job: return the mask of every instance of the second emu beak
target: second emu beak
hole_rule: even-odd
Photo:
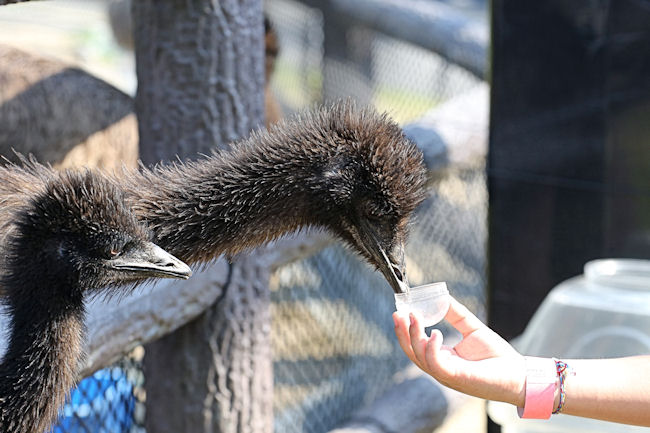
[[[161,277],[187,279],[193,274],[189,266],[164,250],[151,242],[147,242],[125,252],[123,254],[111,260],[111,264],[116,270],[129,271],[145,277]]]

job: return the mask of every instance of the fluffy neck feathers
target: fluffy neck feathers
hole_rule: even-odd
[[[14,294],[9,289],[8,302],[12,318],[8,348],[0,366],[0,431],[19,433],[42,433],[56,420],[58,409],[62,406],[69,391],[76,382],[79,363],[82,356],[83,326],[83,304],[80,296],[74,301],[46,307],[38,301],[32,303],[14,299]],[[25,284],[20,291],[32,291],[37,294],[40,288]],[[22,284],[17,279],[14,284]],[[59,293],[63,291],[52,288]]]
[[[198,161],[161,165],[138,172],[124,172],[118,180],[124,188],[130,207],[153,231],[156,243],[185,262],[206,262],[224,253],[229,254],[253,247],[299,228],[316,225],[340,231],[342,224],[340,216],[346,214],[348,224],[357,224],[354,206],[361,206],[372,197],[383,204],[372,213],[395,227],[405,219],[422,198],[424,171],[420,152],[405,139],[399,127],[387,118],[370,110],[358,110],[346,104],[339,104],[323,110],[313,112],[276,125],[267,132],[254,132],[249,138],[233,145],[232,151],[222,151]]]
[[[313,215],[310,208],[313,200],[309,195],[310,171],[303,162],[275,158],[261,149],[255,149],[250,153],[243,155],[239,152],[225,153],[211,157],[198,164],[188,164],[160,167],[130,176],[126,185],[127,195],[135,213],[143,217],[155,235],[156,242],[172,254],[187,262],[206,262],[223,253],[235,253],[243,249],[253,247],[310,223]],[[268,168],[258,170],[261,165]]]

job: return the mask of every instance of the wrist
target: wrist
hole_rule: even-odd
[[[550,358],[525,357],[526,363],[526,372],[524,404],[518,406],[518,413],[521,418],[544,419],[548,419],[556,407],[555,402],[558,386],[558,373],[555,360]]]
[[[520,356],[519,368],[516,370],[520,373],[516,374],[518,378],[515,390],[514,396],[515,400],[510,402],[517,407],[523,407],[525,403],[526,389],[526,362],[524,356]]]
[[[560,390],[560,386],[556,386],[554,394],[553,405],[553,413],[555,413],[559,407],[561,394]]]
[[[553,414],[560,413],[564,407],[566,396],[565,385],[567,376],[574,376],[575,372],[566,362],[553,358],[547,358],[525,357],[526,363],[526,381],[522,406],[521,402],[522,398],[519,395],[518,413],[521,418],[548,419]]]

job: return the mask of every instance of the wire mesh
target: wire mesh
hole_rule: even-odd
[[[276,32],[280,49],[275,65],[272,81],[272,88],[278,100],[286,111],[295,111],[312,105],[320,101],[322,84],[323,35],[323,17],[320,10],[306,6],[297,2],[274,1],[266,3],[266,13],[271,21]]]
[[[57,424],[51,429],[50,433],[144,433],[144,375],[142,371],[142,362],[143,348],[138,348],[133,353],[111,366],[96,372],[92,375],[83,379],[71,393],[62,410]]]
[[[380,275],[342,246],[333,246],[312,257],[284,266],[273,274],[271,284],[272,339],[274,354],[274,411],[276,432],[322,433],[333,429],[355,411],[376,398],[391,384],[393,375],[408,363],[394,336],[391,314],[394,310],[392,291]],[[418,118],[439,104],[474,87],[480,82],[470,73],[429,51],[353,23],[344,30],[347,47],[332,55],[325,49],[326,13],[292,0],[266,0],[266,10],[277,32],[281,49],[272,83],[274,92],[287,114],[324,101],[349,97],[375,106],[403,124]],[[452,294],[483,318],[485,314],[485,253],[487,198],[484,167],[478,166],[470,169],[449,171],[435,183],[428,198],[418,209],[407,248],[407,268],[410,282],[414,285],[446,280]],[[443,332],[452,332],[443,326]]]
[[[394,374],[409,362],[400,349],[394,336],[391,314],[394,310],[392,291],[380,275],[341,246],[333,246],[312,257],[283,267],[273,275],[271,283],[272,340],[274,353],[274,404],[276,432],[316,433],[329,431],[359,408],[375,399],[390,385]],[[406,253],[407,267],[410,282],[415,285],[436,281],[446,281],[452,294],[480,315],[484,316],[486,188],[483,171],[479,168],[450,174],[441,181],[417,211]]]
[[[393,375],[408,363],[394,336],[391,314],[394,309],[392,291],[380,275],[343,247],[335,245],[307,259],[281,267],[271,277],[272,342],[274,353],[274,411],[276,432],[322,433],[332,429],[356,410],[375,399],[390,385]],[[325,14],[321,10],[293,0],[265,0],[266,11],[278,35],[280,51],[272,81],[272,89],[286,114],[329,100],[349,97],[375,106],[403,124],[416,119],[439,104],[474,87],[479,81],[476,77],[432,52],[354,23],[345,29],[346,56],[330,56],[325,49]],[[481,317],[485,316],[485,254],[487,195],[483,166],[447,171],[431,190],[428,199],[418,208],[406,252],[409,280],[414,285],[446,280],[452,293]],[[111,367],[99,371],[82,381],[66,404],[60,421],[52,433],[144,433],[144,376],[141,370],[141,351]]]
[[[346,98],[350,98],[376,106],[379,110],[389,112],[393,118],[402,123],[416,119],[440,103],[477,85],[480,81],[468,71],[447,61],[436,53],[355,23],[343,28],[345,47],[332,54],[326,50],[324,11],[293,0],[266,0],[265,8],[278,36],[280,51],[272,81],[272,87],[282,106],[289,112],[299,110],[324,101]]]

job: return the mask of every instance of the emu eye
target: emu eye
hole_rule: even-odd
[[[118,257],[122,254],[124,250],[124,246],[120,245],[112,245],[112,246],[108,248],[104,251],[104,255],[106,259],[114,259]]]

